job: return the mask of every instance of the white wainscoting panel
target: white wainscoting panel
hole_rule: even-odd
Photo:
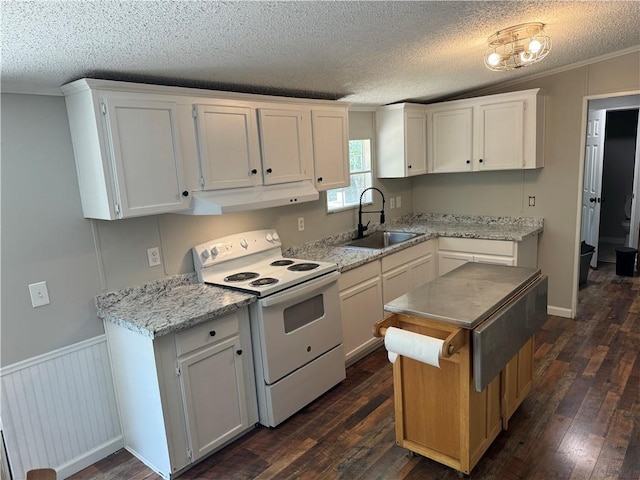
[[[24,479],[29,469],[47,467],[56,469],[59,479],[65,478],[121,448],[123,444],[105,335],[98,337],[5,367],[0,371],[2,395],[1,414],[10,465],[14,480]]]

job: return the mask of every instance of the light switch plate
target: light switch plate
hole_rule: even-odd
[[[49,304],[50,302],[46,281],[42,281],[37,283],[29,284],[29,289],[33,308],[35,308]]]

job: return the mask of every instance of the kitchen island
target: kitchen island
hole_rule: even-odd
[[[384,309],[394,314],[375,325],[375,334],[384,338],[391,355],[399,354],[393,365],[396,432],[396,442],[403,447],[468,474],[503,428],[507,427],[509,419],[531,389],[533,378],[533,335],[546,320],[547,280],[537,269],[468,263],[386,304]],[[415,352],[436,341],[437,359],[428,362]],[[394,352],[390,339],[398,332],[410,332],[408,340]]]

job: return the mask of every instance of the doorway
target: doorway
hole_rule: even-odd
[[[589,100],[587,126],[585,136],[584,179],[583,177],[581,240],[596,248],[590,263],[592,268],[597,268],[598,262],[615,262],[616,255],[615,248],[619,246],[631,246],[637,249],[640,206],[638,200],[640,192],[640,125],[638,119],[640,104],[640,94]]]

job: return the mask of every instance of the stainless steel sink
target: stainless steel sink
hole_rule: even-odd
[[[372,249],[376,250],[402,243],[424,234],[416,233],[393,231],[379,231],[360,239],[354,240],[342,245],[343,247],[365,249]]]

